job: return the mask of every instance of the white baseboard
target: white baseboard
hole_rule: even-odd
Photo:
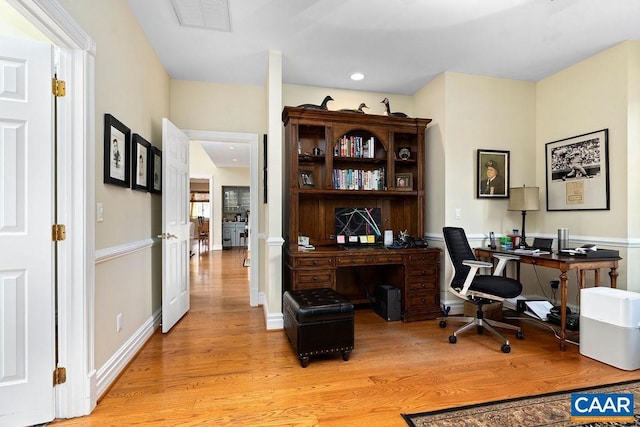
[[[104,365],[97,370],[96,377],[96,387],[98,400],[104,394],[137,354],[152,335],[160,324],[162,311],[159,308],[124,344]]]

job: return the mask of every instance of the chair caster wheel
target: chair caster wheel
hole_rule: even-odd
[[[523,335],[522,331],[518,331],[516,334],[516,338],[520,340],[523,340],[524,338],[524,333]]]
[[[510,353],[511,349],[511,347],[507,344],[503,344],[501,348],[502,352],[505,353]]]
[[[446,326],[446,322],[445,320],[441,320],[439,323],[439,325],[441,328],[445,328]]]
[[[457,341],[457,337],[455,335],[451,335],[450,337],[449,335],[449,341],[451,344],[455,344]]]
[[[479,334],[483,334],[483,330],[484,330],[483,326],[477,326],[477,333]]]

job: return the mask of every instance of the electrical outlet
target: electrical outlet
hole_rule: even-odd
[[[116,332],[120,332],[122,328],[122,321],[123,317],[122,313],[118,313],[116,317]]]
[[[559,281],[557,280],[553,280],[549,282],[552,289],[558,289],[559,285]]]

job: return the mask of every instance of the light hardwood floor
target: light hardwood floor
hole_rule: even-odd
[[[231,251],[214,251],[192,258],[191,285],[191,310],[167,335],[156,332],[135,359],[103,398],[90,416],[55,422],[54,426],[193,426],[225,425],[246,426],[404,426],[400,413],[410,413],[615,382],[640,378],[640,371],[627,372],[581,356],[577,346],[569,344],[567,351],[561,353],[557,339],[546,329],[523,322],[524,341],[512,339],[512,353],[503,354],[495,337],[468,332],[460,336],[456,345],[449,344],[448,337],[455,325],[441,329],[436,320],[410,323],[387,322],[368,309],[356,310],[355,349],[347,363],[340,356],[312,359],[307,369],[301,368],[282,330],[266,331],[262,307],[251,308],[248,303],[248,268],[242,268],[244,251],[235,249]]]

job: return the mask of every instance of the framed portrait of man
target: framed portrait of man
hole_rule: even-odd
[[[477,152],[477,175],[476,194],[478,198],[509,198],[510,161],[509,158],[510,152],[501,150],[487,150],[479,149]]]

